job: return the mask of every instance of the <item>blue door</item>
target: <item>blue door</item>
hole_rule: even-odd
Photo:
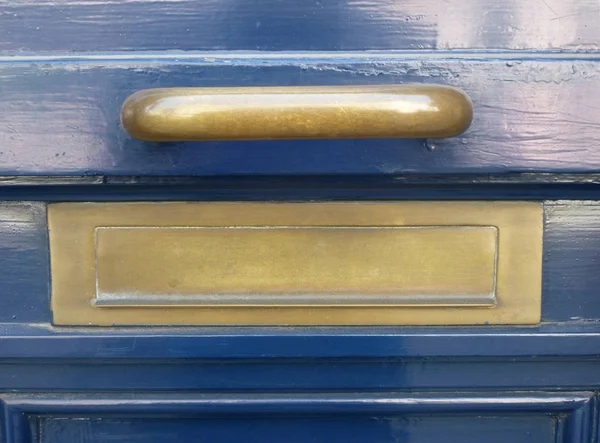
[[[470,443],[521,442],[592,443],[598,440],[597,392],[600,388],[600,55],[600,3],[596,0],[469,0],[322,0],[36,1],[0,0],[0,429],[1,442],[251,442]],[[120,113],[130,95],[157,88],[167,94],[132,112],[147,125],[137,132]],[[459,89],[464,96],[456,102],[439,98]],[[464,126],[452,133],[444,124],[453,118]],[[308,102],[291,97],[302,89]],[[355,91],[371,91],[367,101]]]

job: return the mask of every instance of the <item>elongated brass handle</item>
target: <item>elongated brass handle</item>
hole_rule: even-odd
[[[437,138],[460,135],[470,126],[473,113],[471,99],[462,91],[453,87],[434,85],[378,85],[374,86],[191,88],[153,89],[138,91],[130,96],[123,105],[121,117],[124,128],[131,136],[141,140],[153,141],[263,140],[302,139],[393,138]]]

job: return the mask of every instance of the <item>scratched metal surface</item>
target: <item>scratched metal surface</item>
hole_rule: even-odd
[[[430,174],[532,172],[595,172],[600,170],[600,105],[600,59],[598,55],[505,53],[501,54],[447,53],[390,53],[298,54],[266,53],[249,55],[225,53],[167,54],[141,54],[69,55],[4,57],[0,59],[0,175],[184,175],[195,176],[230,175],[347,175],[423,173]],[[158,144],[133,140],[124,133],[119,122],[120,105],[129,94],[142,88],[185,86],[315,85],[405,83],[411,82],[448,84],[462,88],[473,98],[475,113],[474,125],[462,136],[435,142],[435,149],[426,149],[422,140],[342,140],[176,143]]]
[[[44,1],[0,0],[0,51],[109,51],[134,50],[211,50],[215,49],[279,51],[284,50],[443,49],[559,49],[596,51],[600,40],[600,5],[597,0],[564,1],[560,0],[320,0],[191,0],[166,1],[140,0],[64,0]]]

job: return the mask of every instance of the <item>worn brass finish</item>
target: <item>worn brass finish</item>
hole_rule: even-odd
[[[453,87],[436,85],[372,85],[367,86],[279,87],[199,88],[171,88],[142,90],[129,97],[123,105],[121,117],[124,128],[134,138],[149,141],[180,141],[300,139],[395,138],[430,138],[455,136],[464,132],[470,125],[473,114],[472,102],[464,92]]]
[[[192,305],[353,305],[468,305],[493,306],[495,302],[496,245],[497,231],[494,227],[228,227],[96,228],[97,306]],[[448,263],[454,263],[452,274],[440,272]]]
[[[512,202],[454,202],[360,203],[62,203],[49,205],[52,282],[52,304],[55,324],[70,325],[234,325],[326,325],[439,324],[533,324],[539,322],[541,306],[542,214],[541,204]]]

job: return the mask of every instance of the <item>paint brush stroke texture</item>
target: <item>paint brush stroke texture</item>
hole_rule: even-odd
[[[4,57],[0,62],[0,175],[252,175],[454,173],[557,172],[600,172],[600,105],[600,57],[590,54],[585,57],[501,54],[491,59],[477,54],[421,54],[411,58],[406,53],[325,55],[263,54],[259,56],[199,53],[182,56],[142,54],[69,57]],[[437,141],[435,150],[424,149],[422,140],[393,139],[182,143],[152,143],[133,140],[124,133],[119,120],[120,107],[128,95],[140,89],[162,87],[207,86],[390,84],[394,83],[426,83],[452,85],[465,90],[474,102],[475,116],[472,126],[463,136]]]
[[[559,0],[323,0],[174,0],[161,1],[141,0],[66,0],[44,1],[0,0],[0,51],[110,51],[133,50],[252,50],[272,51],[293,50],[337,50],[448,49],[563,49],[589,51],[597,51],[600,38],[600,3],[596,0],[563,1]]]

